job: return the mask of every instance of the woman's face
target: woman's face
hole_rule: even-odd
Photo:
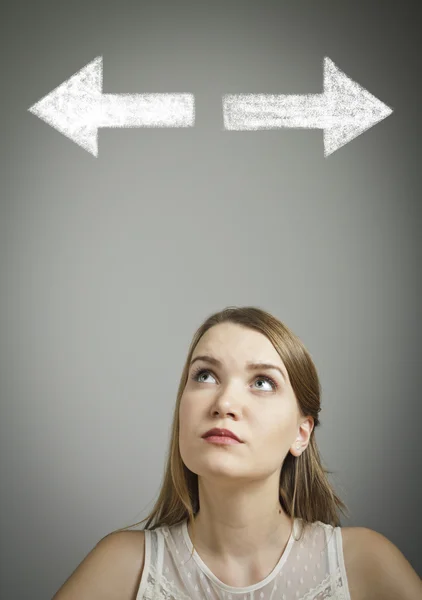
[[[305,447],[313,427],[312,418],[306,419],[300,416],[297,402],[285,366],[277,352],[267,337],[259,332],[233,323],[224,323],[214,326],[205,333],[194,350],[186,384],[181,400],[179,412],[180,427],[179,444],[182,460],[191,471],[201,476],[213,476],[250,479],[268,476],[281,469],[285,457],[291,449],[294,455],[301,453],[295,448],[298,442]],[[213,427],[230,429],[242,440],[241,444],[219,445],[208,442],[200,436]],[[281,370],[265,368],[247,369],[249,363],[270,363]],[[195,361],[195,357],[208,355],[220,361],[219,366],[203,359]]]

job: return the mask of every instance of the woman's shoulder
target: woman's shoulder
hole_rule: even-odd
[[[144,567],[144,531],[117,531],[109,534],[100,540],[82,561],[54,596],[52,600],[73,600],[77,598],[89,598],[93,600],[106,598],[120,600],[132,600],[136,597]]]
[[[131,599],[136,598],[137,593],[143,573],[145,561],[145,530],[126,530],[124,531],[114,532],[105,537],[115,538],[110,541],[110,547],[116,546],[115,554],[120,553],[124,556],[125,568],[121,571],[122,586],[126,591],[127,595],[123,596]],[[112,557],[112,553],[110,550],[110,557]]]
[[[421,579],[399,549],[387,538],[377,531],[364,527],[340,527],[341,532],[344,562],[350,595],[352,600],[364,600],[368,598],[382,598],[386,600],[392,600],[396,598],[407,600],[422,598],[422,584]]]
[[[362,575],[362,545],[364,542],[366,528],[360,527],[340,527],[341,534],[344,563],[350,595],[352,600],[360,600],[365,598],[367,587],[365,579]]]

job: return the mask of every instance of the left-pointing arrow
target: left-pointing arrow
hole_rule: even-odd
[[[98,157],[98,128],[135,127],[193,127],[195,119],[195,103],[193,94],[168,93],[136,94],[102,94],[103,76],[102,57],[99,56],[28,109],[33,114],[37,116],[92,154]]]

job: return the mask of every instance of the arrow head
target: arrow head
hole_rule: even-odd
[[[357,83],[344,74],[334,63],[330,58],[324,57],[324,102],[327,108],[328,122],[324,127],[324,153],[326,157],[334,152],[362,133],[390,115],[394,111]]]
[[[37,116],[92,154],[98,157],[98,125],[100,118],[100,112],[102,93],[102,57],[99,56],[28,109],[33,114]]]

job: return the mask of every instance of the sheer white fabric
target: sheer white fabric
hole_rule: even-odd
[[[243,588],[230,586],[219,580],[211,571],[196,552],[191,556],[192,545],[187,528],[187,520],[171,527],[163,526],[154,530],[145,530],[145,560],[143,572],[136,600],[333,600],[351,600],[344,563],[341,532],[340,527],[335,527],[316,521],[300,540],[295,540],[292,533],[283,554],[272,572],[263,580],[253,585]],[[300,532],[300,519],[295,519],[295,538]]]

